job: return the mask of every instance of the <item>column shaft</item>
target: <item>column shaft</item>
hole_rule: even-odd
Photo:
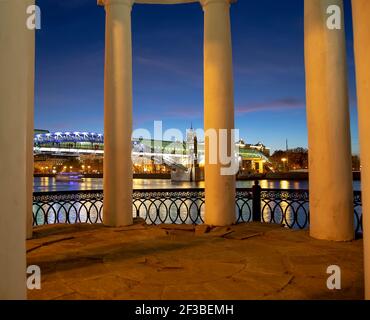
[[[232,135],[231,130],[234,129],[234,106],[233,87],[232,54],[231,32],[229,7],[231,2],[227,0],[206,0],[202,2],[204,13],[204,129],[206,133],[210,130],[216,130],[218,134],[220,129],[227,129],[229,155],[233,150],[233,143],[231,143]],[[206,138],[205,153],[205,213],[206,223],[212,225],[228,225],[234,223],[236,218],[235,211],[235,175],[221,175],[221,169],[223,166],[220,161],[219,150],[220,152],[220,139],[218,135],[218,151],[211,146],[215,145]],[[210,163],[210,152],[216,153],[217,163],[215,164]]]
[[[354,236],[354,222],[352,176],[351,153],[347,77],[347,70],[343,16],[343,0],[305,0],[305,51],[306,85],[307,118],[309,150],[309,178],[310,200],[310,233],[313,238],[340,241],[351,240]],[[341,9],[342,18],[341,29],[330,30],[327,26],[327,8],[331,5],[338,5]]]
[[[34,175],[34,155],[33,151],[34,143],[34,97],[35,63],[35,32],[29,31],[28,38],[27,36],[29,50],[28,59],[29,70],[28,77],[29,75],[28,84],[28,97],[27,120],[27,134],[26,139],[27,147],[27,165],[26,169],[27,181],[27,206],[26,229],[26,238],[31,240],[33,233],[33,197]],[[32,4],[36,1],[28,1],[28,3]]]
[[[0,165],[0,201],[1,205],[0,226],[0,299],[26,299],[26,249],[25,245],[26,233],[26,217],[27,205],[29,197],[27,183],[27,160],[29,147],[27,134],[33,101],[32,94],[34,74],[34,31],[26,28],[26,22],[27,18],[26,9],[28,5],[32,5],[35,1],[11,0],[0,1],[0,37],[1,41],[0,60],[0,148],[2,151]]]
[[[133,220],[132,207],[132,188],[133,178],[131,152],[132,148],[131,138],[132,132],[132,58],[131,35],[131,12],[132,4],[130,0],[105,1],[106,21],[105,78],[105,95],[104,144],[104,223],[111,226],[131,225]]]
[[[352,3],[354,34],[354,43],[356,67],[356,76],[358,111],[360,148],[361,166],[362,209],[363,217],[364,264],[365,276],[365,293],[366,299],[370,300],[370,209],[370,141],[369,137],[370,127],[370,18],[370,0],[353,0]]]

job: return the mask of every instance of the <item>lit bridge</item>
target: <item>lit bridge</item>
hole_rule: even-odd
[[[69,156],[94,155],[103,156],[104,152],[104,134],[84,132],[60,132],[50,133],[37,133],[34,137],[34,155],[40,155]],[[133,159],[143,157],[151,160],[157,163],[163,163],[171,167],[185,170],[190,167],[194,158],[194,145],[191,141],[186,142],[182,141],[165,141],[137,138],[132,138],[133,151],[132,153]],[[239,144],[239,162],[246,161],[252,161],[252,163],[260,163],[260,167],[263,167],[263,163],[268,163],[269,159],[260,151],[241,146]],[[199,163],[204,162],[204,143],[197,143],[197,158]]]

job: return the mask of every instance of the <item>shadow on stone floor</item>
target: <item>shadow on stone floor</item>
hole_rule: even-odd
[[[269,224],[241,224],[229,227],[213,228],[205,225],[197,226],[167,225],[150,226],[141,222],[129,227],[115,228],[88,225],[68,226],[60,225],[37,229],[35,239],[27,241],[28,255],[28,264],[40,265],[42,272],[42,289],[29,291],[29,299],[359,299],[363,298],[362,240],[345,243],[336,243],[311,239],[306,231],[295,231]],[[342,290],[332,291],[326,287],[327,274],[325,269],[332,264],[339,264],[342,270]]]

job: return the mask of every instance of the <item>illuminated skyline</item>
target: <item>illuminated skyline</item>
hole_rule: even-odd
[[[231,7],[233,38],[235,89],[236,128],[240,128],[240,136],[252,144],[261,141],[275,149],[285,149],[285,139],[289,138],[289,147],[307,146],[303,44],[303,1],[289,0],[277,3],[272,0],[257,1],[241,1]],[[104,56],[104,12],[92,0],[81,0],[70,2],[61,1],[39,0],[38,4],[42,11],[42,30],[37,32],[36,89],[35,126],[53,131],[79,130],[84,131],[103,132]],[[133,42],[134,128],[153,129],[153,120],[162,120],[165,129],[174,127],[185,131],[192,123],[195,128],[203,128],[203,14],[199,3],[186,5],[166,6],[134,5],[132,14]],[[346,8],[347,40],[353,152],[358,152],[357,115],[356,110],[350,4],[345,0]]]

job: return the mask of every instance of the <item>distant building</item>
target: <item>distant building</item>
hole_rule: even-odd
[[[46,130],[35,130],[34,143],[35,164],[38,163],[38,167],[50,168],[57,167],[57,171],[65,166],[63,159],[72,163],[71,157],[82,163],[86,167],[86,163],[91,163],[91,166],[96,166],[92,163],[97,163],[100,167],[92,170],[101,172],[102,163],[104,152],[104,135],[96,133],[82,132],[77,131],[73,132],[50,132]],[[168,172],[169,170],[204,167],[204,142],[198,142],[195,129],[191,128],[187,130],[186,141],[164,141],[141,138],[132,138],[133,153],[132,157],[135,172]],[[269,159],[270,149],[265,146],[261,143],[254,145],[246,144],[241,139],[236,145],[239,151],[238,157],[239,161],[240,172],[250,173],[253,172],[261,173],[265,172]]]
[[[260,142],[258,142],[258,143],[254,145],[252,144],[247,145],[249,148],[257,150],[261,152],[268,157],[270,156],[270,150],[271,152],[270,148],[266,147],[265,145]]]

